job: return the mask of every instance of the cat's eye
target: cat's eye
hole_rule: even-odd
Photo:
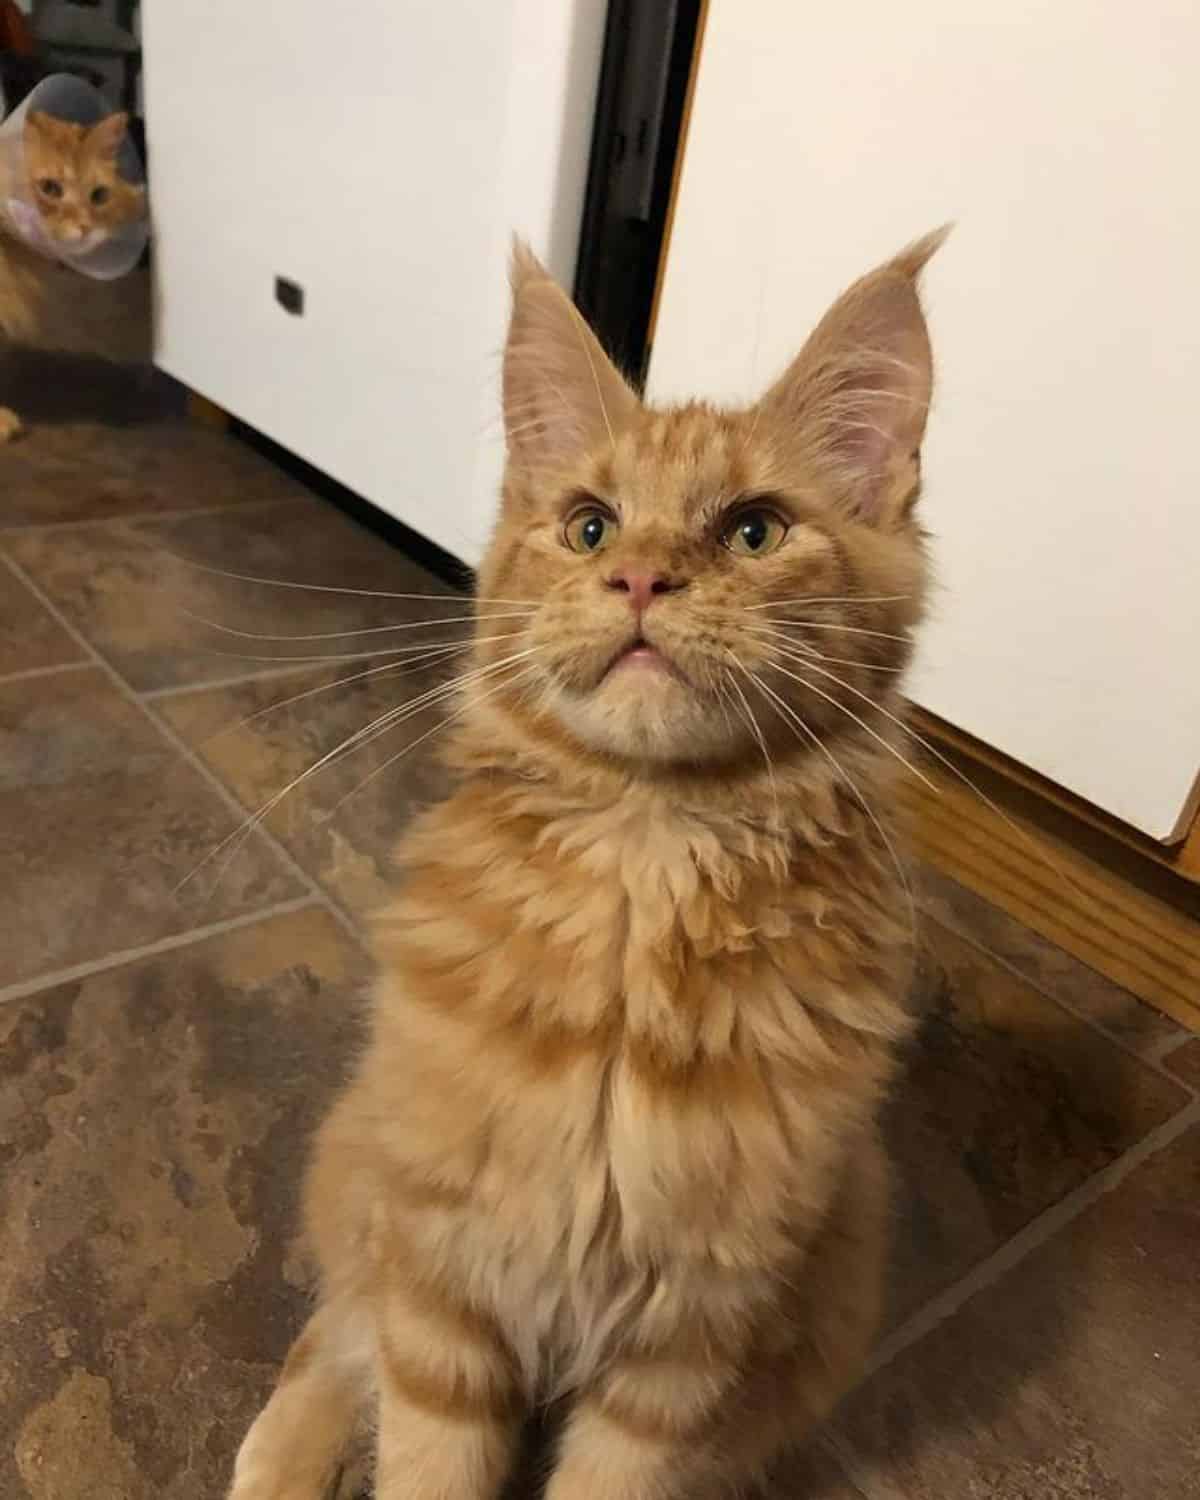
[[[736,512],[722,532],[721,540],[730,551],[740,556],[753,557],[766,556],[778,549],[787,535],[788,527],[779,515],[767,508],[752,506],[743,508]]]
[[[55,178],[45,177],[38,181],[37,185],[39,190],[45,197],[53,199],[61,198],[63,191],[61,182]]]
[[[615,536],[619,525],[611,514],[596,506],[588,506],[577,511],[568,519],[563,533],[566,544],[574,552],[584,554],[598,552],[608,545]]]
[[[111,190],[105,186],[97,186],[91,190],[90,197],[91,204],[95,206],[101,206],[109,201],[111,194]]]

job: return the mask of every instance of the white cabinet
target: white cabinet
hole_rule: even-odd
[[[502,452],[497,361],[508,307],[506,268],[511,235],[521,232],[568,286],[572,280],[603,36],[605,0],[186,0],[143,0],[145,81],[158,288],[157,362],[170,373],[469,562],[477,560],[494,513]],[[290,315],[274,298],[277,275],[301,286],[304,315]]]
[[[1200,217],[1196,154],[1200,133],[1200,7],[1162,0],[1127,9],[1096,1],[916,0],[901,6],[870,0],[815,7],[784,0],[712,0],[700,65],[650,372],[652,395],[752,396],[782,365],[841,286],[916,235],[951,218],[958,226],[926,276],[940,380],[926,448],[924,508],[942,583],[912,694],[929,709],[1157,839],[1169,839],[1185,827],[1200,771]]]

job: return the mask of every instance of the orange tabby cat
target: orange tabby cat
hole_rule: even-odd
[[[370,1047],[316,1142],[306,1214],[323,1273],[318,1307],[237,1457],[234,1500],[319,1500],[359,1406],[377,1410],[377,1500],[495,1500],[531,1408],[564,1397],[569,1411],[547,1491],[550,1500],[662,1500],[732,1494],[822,1417],[859,1371],[877,1320],[889,1198],[874,1118],[902,1035],[911,920],[886,827],[892,769],[889,712],[922,608],[927,565],[914,507],[932,361],[914,280],[942,236],[933,235],[859,282],[840,299],[778,382],[749,410],[645,407],[613,368],[573,307],[528,252],[518,250],[503,383],[509,452],[501,518],[479,579],[478,613],[529,606],[515,641],[477,640],[475,676],[449,757],[458,785],[402,842],[402,885],[377,922],[378,972]]]
[[[0,199],[30,195],[37,208],[45,237],[68,252],[92,250],[119,229],[145,216],[145,188],[127,180],[118,169],[118,154],[126,136],[128,117],[123,113],[113,113],[89,128],[31,109],[24,126],[22,159],[27,184],[4,181],[4,159],[0,156]],[[3,231],[4,220],[0,217],[0,339],[89,353],[108,353],[107,337],[102,340],[87,313],[93,298],[66,278],[75,274]],[[0,442],[19,434],[22,425],[16,413],[0,404]]]

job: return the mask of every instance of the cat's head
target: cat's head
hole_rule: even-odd
[[[917,275],[944,235],[939,231],[857,282],[831,308],[794,361],[753,407],[728,411],[697,403],[658,410],[643,404],[615,369],[575,308],[528,251],[517,248],[512,269],[514,304],[502,372],[508,453],[501,518],[480,575],[480,657],[488,663],[515,656],[512,691],[499,694],[506,711],[565,736],[577,748],[640,764],[719,763],[832,741],[874,718],[869,703],[890,696],[911,652],[911,633],[922,614],[927,562],[914,508],[932,375],[930,345],[916,287]],[[511,603],[518,629],[492,622]]]
[[[143,218],[146,210],[144,187],[129,181],[119,170],[118,160],[129,122],[125,113],[113,113],[91,126],[80,125],[31,109],[24,126],[23,145],[28,192],[39,213],[41,229],[54,245],[71,254],[93,251],[122,228]]]

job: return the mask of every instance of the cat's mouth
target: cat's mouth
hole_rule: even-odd
[[[683,675],[662,650],[640,635],[623,648],[613,657],[604,673],[605,680],[619,672],[635,672],[661,674],[684,680]]]

